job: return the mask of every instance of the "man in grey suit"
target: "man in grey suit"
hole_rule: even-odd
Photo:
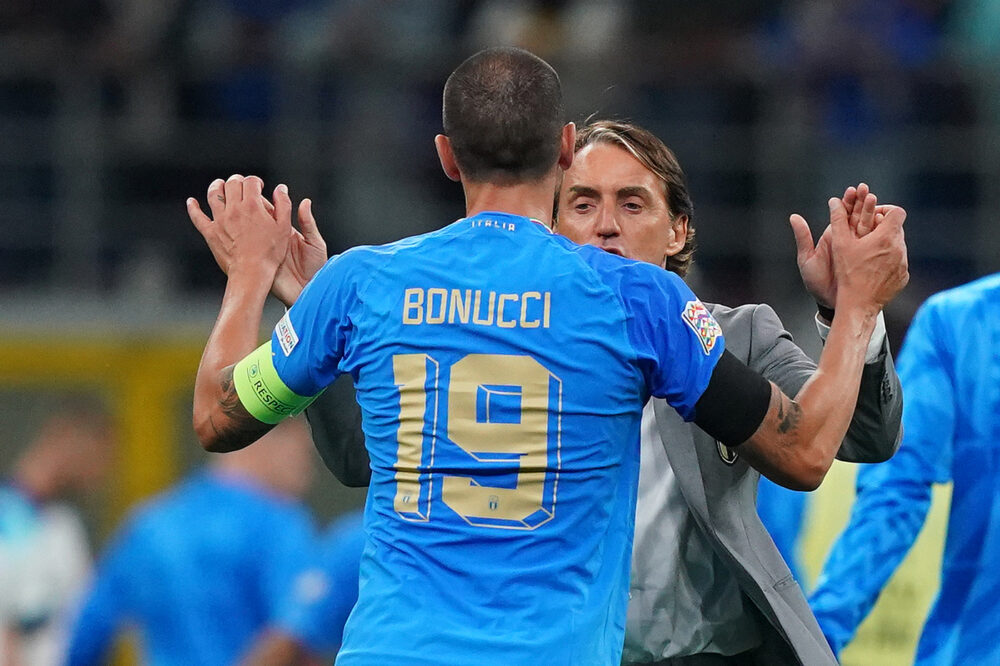
[[[624,661],[630,663],[702,665],[719,664],[836,664],[796,582],[756,514],[757,470],[692,424],[685,423],[658,400],[651,400],[644,412],[639,490]],[[558,231],[578,242],[593,244],[608,251],[659,264],[684,276],[694,251],[693,209],[681,168],[668,148],[651,133],[630,124],[600,121],[579,131],[575,161],[563,180],[559,202]],[[729,350],[794,397],[815,371],[815,364],[795,345],[772,309],[764,304],[733,308],[706,304],[723,329]],[[890,457],[900,442],[901,393],[881,324],[871,341],[852,427],[837,457],[854,462],[878,462]],[[808,226],[800,216],[793,216],[801,272],[808,288],[828,317],[836,294],[827,237],[814,247]],[[844,194],[854,230],[861,235],[870,231],[887,211],[863,185]],[[787,485],[811,490],[794,479],[774,479]],[[827,328],[818,317],[821,334]]]
[[[759,473],[692,424],[687,424],[657,400],[651,400],[643,415],[642,452],[631,592],[624,659],[628,663],[683,664],[836,664],[797,584],[756,515],[755,500]],[[681,169],[671,152],[651,133],[623,123],[597,122],[579,132],[575,162],[566,174],[560,194],[558,231],[579,242],[593,244],[615,253],[657,264],[684,275],[695,250],[691,206]],[[732,309],[709,305],[726,334],[727,348],[789,394],[795,396],[817,367],[793,342],[770,307],[759,304]],[[837,457],[870,463],[890,457],[898,442],[901,394],[885,340],[883,325],[873,335],[852,427]],[[351,382],[343,376],[308,409],[316,443],[328,467],[345,485],[366,486],[370,472]],[[828,238],[815,247],[804,219],[794,219],[802,275],[821,305],[836,302]],[[285,275],[290,283],[304,282],[321,265],[326,253],[307,205],[299,210],[303,234],[295,238],[301,276]],[[844,194],[853,227],[860,235],[871,229],[885,212],[863,188]],[[767,461],[775,480],[800,489],[812,489],[816,482],[788,475],[779,460]],[[275,280],[274,293],[289,305],[298,291]],[[209,232],[206,238],[224,268],[224,249],[214,245]]]

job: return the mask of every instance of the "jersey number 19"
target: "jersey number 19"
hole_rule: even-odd
[[[562,381],[531,356],[521,355],[467,354],[451,366],[448,381],[442,380],[442,365],[429,354],[402,354],[393,356],[394,381],[400,391],[394,509],[403,520],[430,521],[435,485],[439,483],[441,500],[469,524],[494,528],[532,530],[554,518],[560,460]],[[435,469],[435,457],[439,446],[455,445],[467,454],[468,465],[451,466],[447,472]],[[442,393],[447,399],[447,422],[440,423]],[[463,470],[478,477],[462,475]]]

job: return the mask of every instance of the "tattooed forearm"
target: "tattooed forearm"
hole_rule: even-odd
[[[217,401],[221,415],[209,417],[209,421],[217,437],[218,446],[215,448],[220,451],[233,451],[243,448],[268,432],[273,426],[261,422],[248,413],[240,401],[233,378],[233,367],[229,366],[221,371],[220,376],[221,395]]]
[[[779,433],[784,434],[791,432],[797,428],[802,415],[801,407],[795,402],[789,399],[785,396],[781,396],[778,406],[778,422],[777,429]]]
[[[237,415],[242,406],[239,399],[234,380],[233,374],[234,370],[233,366],[228,366],[221,371],[220,382],[222,393],[218,403],[222,413],[231,418]],[[246,410],[242,410],[244,414]]]

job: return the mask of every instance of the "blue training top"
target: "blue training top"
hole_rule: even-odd
[[[271,343],[274,370],[288,389],[301,396],[315,395],[343,372],[353,374],[372,468],[365,518],[367,539],[361,565],[359,599],[347,625],[338,664],[617,664],[622,648],[637,477],[640,414],[650,394],[665,398],[689,420],[724,347],[719,327],[678,276],[653,265],[624,259],[556,236],[540,223],[518,216],[489,212],[458,221],[438,231],[383,246],[352,249],[326,263],[276,328]]]
[[[903,443],[893,458],[881,464],[861,466],[857,479],[857,497],[848,526],[833,547],[810,603],[824,632],[836,652],[848,642],[917,537],[930,507],[932,484],[952,482],[953,486],[939,592],[919,640],[915,664],[919,666],[1000,663],[1000,612],[996,611],[1000,590],[1000,571],[995,564],[1000,554],[1000,396],[1000,273],[931,297],[916,314],[899,355],[898,370],[905,397],[903,413]]]
[[[100,561],[96,577],[74,629],[67,664],[71,666],[103,663],[116,632],[129,624],[139,627],[144,650],[144,663],[159,666],[178,665],[229,666],[247,651],[260,631],[275,619],[296,574],[301,570],[314,542],[312,519],[300,503],[268,493],[247,481],[202,471],[138,510],[111,541]]]

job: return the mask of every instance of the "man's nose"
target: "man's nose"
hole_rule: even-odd
[[[609,211],[607,207],[601,207],[597,214],[596,225],[596,233],[603,238],[610,238],[620,235],[621,230],[615,215]]]

